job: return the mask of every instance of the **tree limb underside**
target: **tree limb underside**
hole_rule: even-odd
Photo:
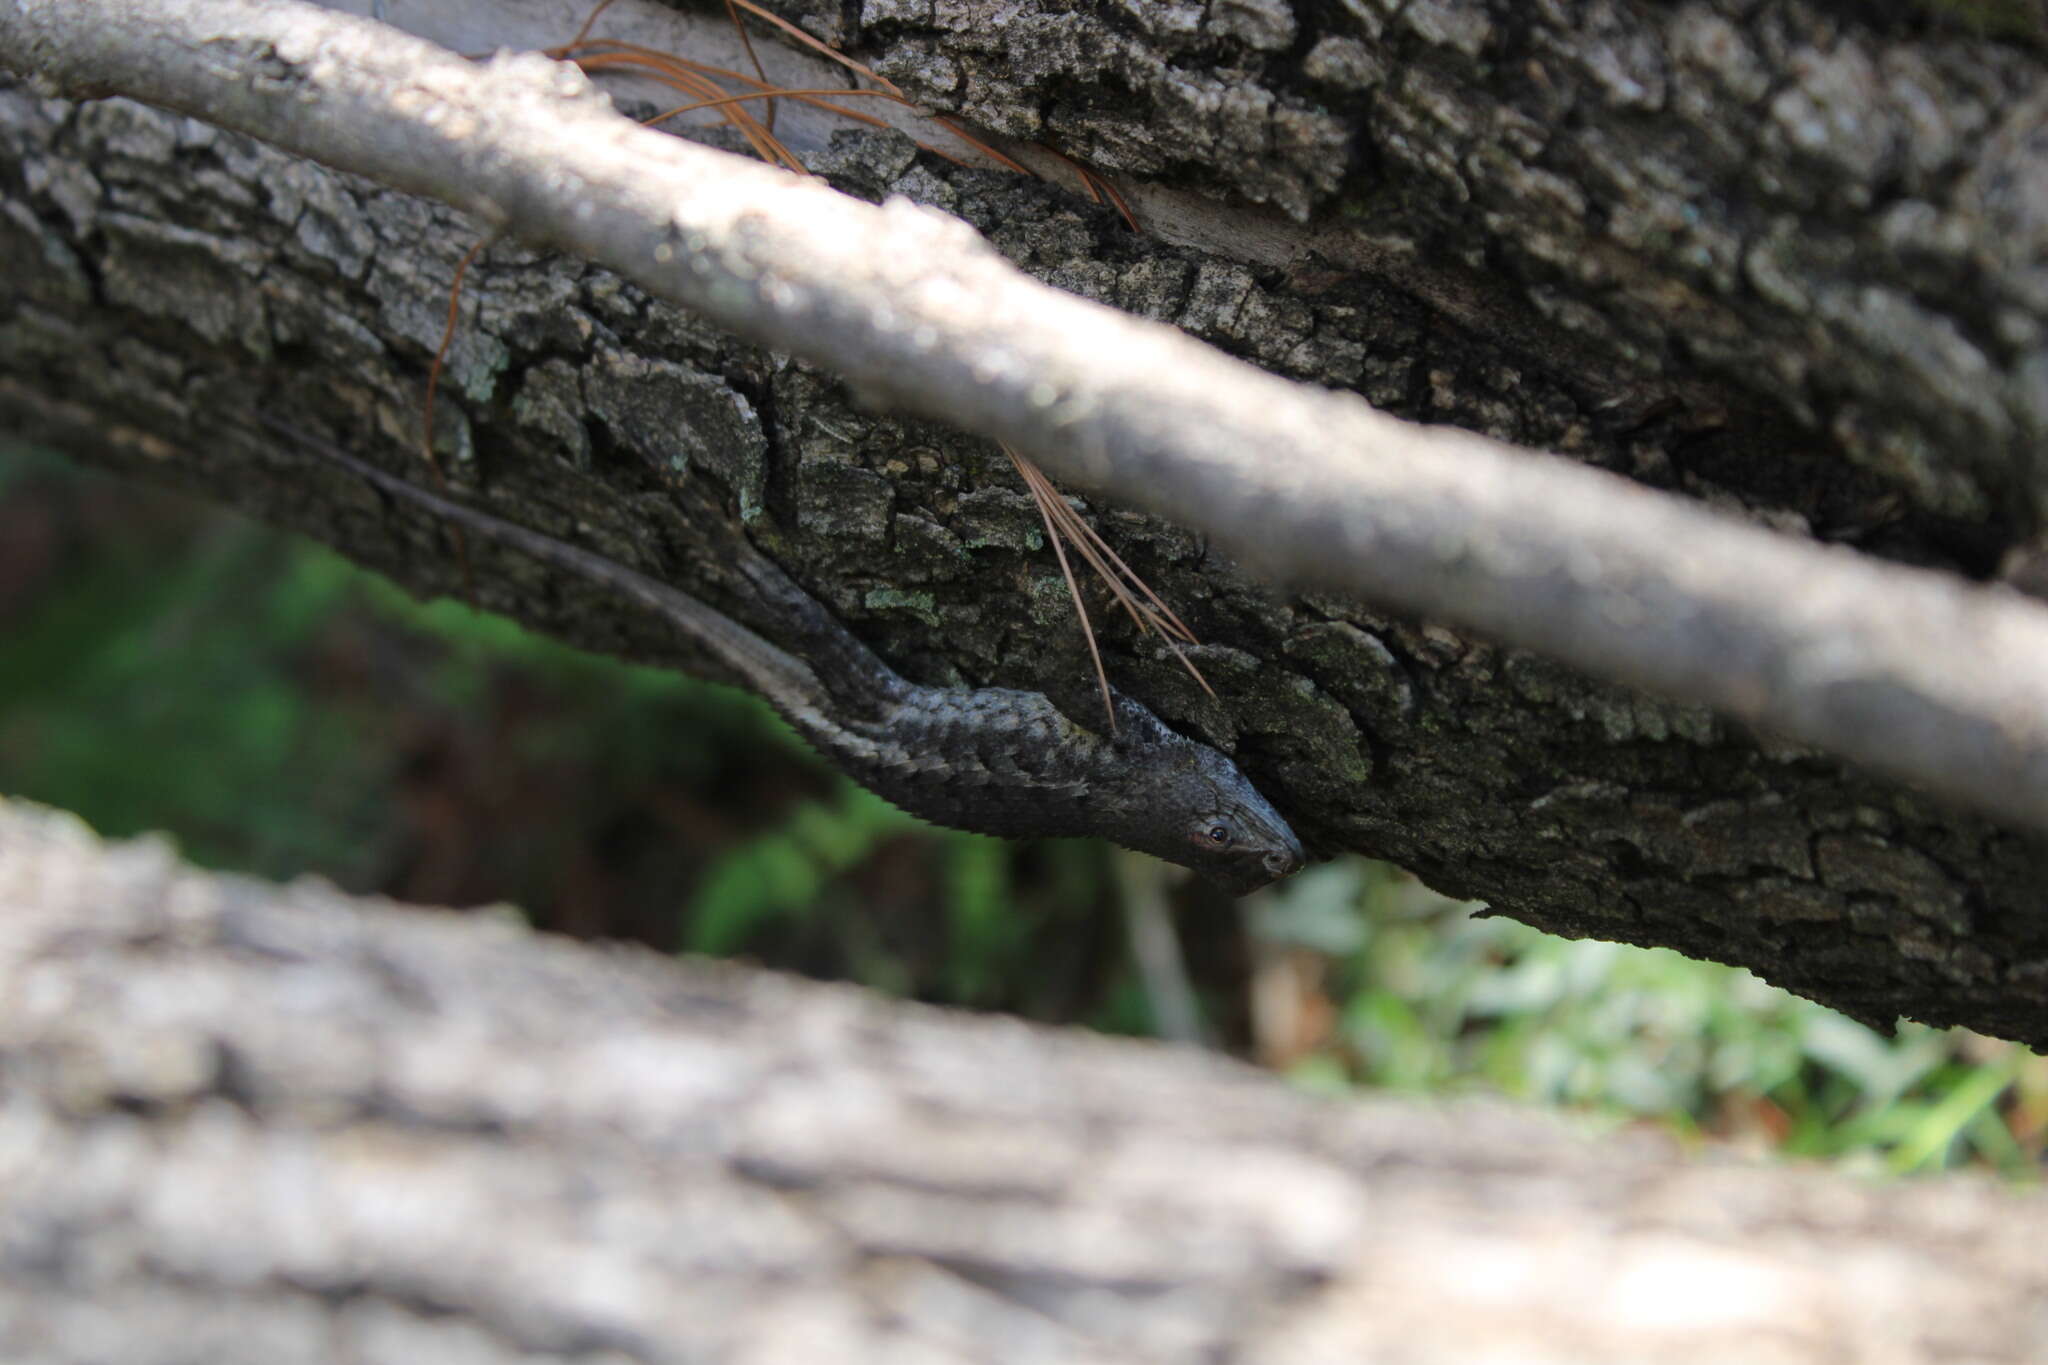
[[[626,127],[532,64],[477,68],[345,36],[209,45],[203,63],[139,65],[95,80],[91,54],[32,47],[0,16],[12,63],[206,112],[596,257],[760,341],[832,364],[851,384],[742,345],[594,267],[509,246],[487,253],[458,345],[446,446],[507,514],[648,567],[746,616],[745,594],[718,576],[716,532],[728,515],[905,669],[1031,688],[1072,665],[1035,644],[1068,629],[1022,495],[987,446],[854,403],[878,397],[1015,439],[1053,469],[1186,521],[1285,581],[1333,582],[1692,699],[1683,706],[1590,682],[1544,660],[1317,595],[1279,604],[1186,533],[1134,516],[1105,524],[1212,645],[1197,655],[1224,698],[1213,704],[1138,641],[1110,639],[1118,682],[1238,757],[1319,848],[1371,851],[1549,929],[1672,946],[1743,965],[1868,1019],[1903,1014],[2048,1040],[2048,846],[1851,772],[1796,743],[1752,740],[1699,702],[1922,776],[2029,817],[2048,725],[2048,626],[2032,604],[1740,524],[1568,463],[1517,455],[1475,436],[1414,430],[1072,303],[1050,304],[956,231],[912,210],[870,210]],[[853,192],[909,194],[961,214],[1034,275],[1180,326],[1287,375],[1354,388],[1386,407],[1570,454],[1871,551],[1968,570],[2020,535],[1986,509],[2026,504],[2018,438],[1954,464],[1942,452],[1966,444],[1902,384],[1885,413],[1932,465],[1902,472],[1858,441],[1857,372],[1837,366],[1825,413],[1722,356],[1681,382],[1644,338],[1518,323],[1500,288],[1387,251],[1388,223],[1346,227],[1334,186],[1288,155],[1217,160],[1218,188],[1274,205],[1235,256],[1183,243],[1247,227],[1254,209],[1202,210],[1190,190],[1131,188],[1166,240],[1135,239],[1055,189],[998,172],[954,169],[878,132],[836,137],[814,159]],[[123,103],[70,105],[0,94],[8,162],[0,247],[40,268],[10,274],[0,406],[23,430],[71,450],[236,499],[432,592],[452,583],[446,546],[418,525],[398,529],[364,490],[315,475],[221,425],[262,405],[310,413],[363,447],[403,439],[463,231],[445,213],[218,130]],[[594,646],[675,662],[675,644],[508,561],[483,559],[483,600]],[[1843,335],[1808,320],[1812,339],[1705,309],[1808,361]],[[2011,430],[2026,416],[2024,374],[1985,390]],[[1086,152],[1113,170],[1145,170],[1099,128]],[[1243,4],[1237,57],[1278,51]],[[1666,39],[1694,41],[1711,8],[1681,5]],[[959,87],[964,108],[991,96],[986,55]],[[1797,490],[1779,499],[1756,473],[1761,446]],[[1356,57],[1314,40],[1311,83]]]

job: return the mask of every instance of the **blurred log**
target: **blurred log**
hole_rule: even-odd
[[[448,915],[353,901],[311,882],[283,888],[185,869],[161,844],[102,845],[66,816],[0,803],[0,1359],[25,1362],[491,1362],[544,1359],[665,1362],[1422,1361],[1628,1362],[2037,1360],[2048,1295],[2039,1198],[1964,1179],[1875,1188],[1820,1170],[1682,1161],[1648,1138],[1588,1138],[1498,1105],[1323,1101],[1213,1056],[932,1010],[752,971],[541,939],[505,915]]]

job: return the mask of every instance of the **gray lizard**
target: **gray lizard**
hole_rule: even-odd
[[[906,681],[762,557],[749,550],[743,572],[774,599],[801,599],[805,630],[831,656],[832,686],[806,662],[704,603],[628,567],[408,482],[279,421],[268,424],[296,445],[346,469],[386,493],[646,607],[712,653],[732,674],[769,701],[809,744],[862,785],[912,814],[942,825],[1004,837],[1097,836],[1189,868],[1233,894],[1245,894],[1300,869],[1307,855],[1288,824],[1223,753],[1174,732],[1137,701],[1117,694],[1115,733],[1106,736],[1076,723],[1038,693],[998,688],[934,688]]]

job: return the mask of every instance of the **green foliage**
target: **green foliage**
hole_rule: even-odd
[[[6,788],[81,813],[111,837],[163,829],[197,862],[283,878],[316,869],[348,886],[373,887],[398,835],[390,793],[421,731],[436,723],[489,730],[507,765],[533,769],[575,758],[621,790],[647,784],[656,772],[703,777],[724,753],[764,742],[800,748],[763,705],[741,694],[657,671],[598,660],[451,601],[422,604],[325,550],[225,516],[145,497],[27,452],[0,450],[0,491],[36,480],[64,488],[54,520],[104,499],[129,519],[125,533],[94,540],[6,621],[7,649],[0,675],[0,780]],[[500,694],[509,677],[539,697],[509,721]],[[664,742],[668,733],[697,730],[717,742],[683,746]]]
[[[208,541],[203,552],[162,563],[145,543],[84,565],[51,586],[32,610],[9,624],[5,667],[0,669],[0,767],[11,787],[63,807],[85,811],[110,835],[161,827],[167,811],[176,811],[184,847],[202,863],[233,863],[272,874],[315,862],[347,863],[350,836],[362,820],[361,802],[381,775],[336,717],[311,708],[285,663],[329,615],[349,579],[339,562],[308,556],[279,557],[270,538],[233,526]],[[215,609],[229,597],[242,597],[244,610],[229,616]],[[319,786],[300,785],[309,771],[326,775]],[[174,670],[161,666],[167,656],[182,661]]]
[[[1683,1133],[1732,1138],[1802,1156],[1851,1159],[1863,1167],[1900,1174],[1979,1162],[2016,1177],[2034,1175],[2048,1147],[2048,1061],[2014,1045],[1905,1023],[1892,1039],[1824,1007],[1769,986],[1747,971],[1612,943],[1561,940],[1506,919],[1478,918],[1384,866],[1339,863],[1313,870],[1269,897],[1253,930],[1267,941],[1315,946],[1339,959],[1337,1024],[1324,1044],[1295,1063],[1298,1075],[1319,1087],[1359,1084],[1421,1092],[1474,1088],[1616,1116],[1655,1118]]]
[[[1972,32],[1992,37],[2039,40],[2048,34],[2048,11],[2040,0],[1919,0],[1921,7],[1943,21]]]
[[[706,874],[687,911],[683,945],[688,951],[725,956],[742,950],[752,933],[777,916],[806,920],[818,910],[836,878],[871,854],[885,836],[917,822],[852,783],[842,783],[831,800],[800,803],[777,825],[759,833],[720,857]]]
[[[946,995],[956,1003],[973,1004],[997,998],[1005,968],[1023,958],[1026,937],[1022,908],[1011,892],[1010,848],[994,838],[968,837],[952,841],[945,859],[946,902],[952,946],[946,973]]]

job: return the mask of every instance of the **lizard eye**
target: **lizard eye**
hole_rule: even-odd
[[[1230,831],[1228,826],[1220,823],[1210,826],[1205,835],[1211,843],[1218,845],[1224,845],[1230,842]]]

